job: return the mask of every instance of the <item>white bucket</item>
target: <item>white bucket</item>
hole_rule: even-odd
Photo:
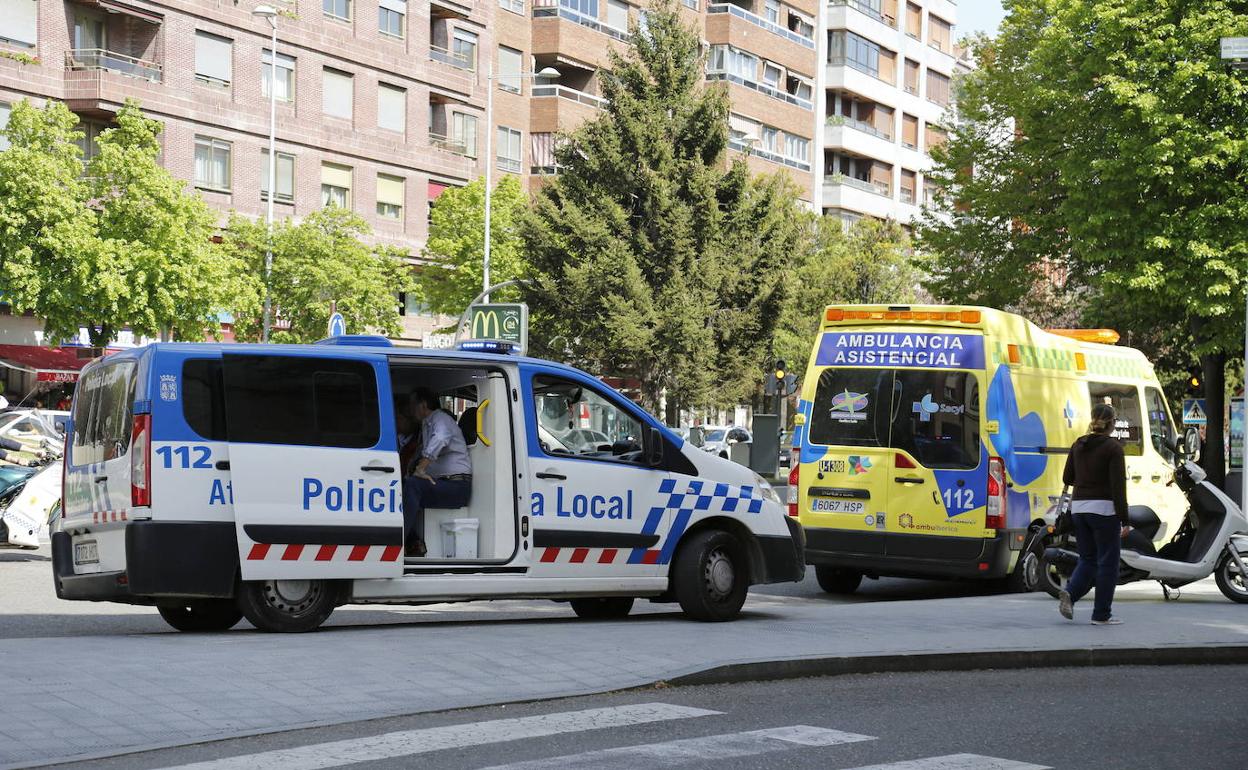
[[[478,552],[478,538],[479,520],[475,518],[458,518],[441,522],[442,544],[442,558],[451,559],[476,559]]]

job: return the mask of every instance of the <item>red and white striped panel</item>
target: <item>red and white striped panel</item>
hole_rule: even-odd
[[[540,563],[547,564],[622,564],[626,562],[632,548],[615,548],[545,547],[538,550],[538,558]],[[653,564],[660,551],[646,551],[646,560],[642,563]]]
[[[127,511],[123,510],[119,511],[111,510],[109,511],[97,511],[92,513],[92,523],[97,524],[109,522],[123,521],[127,521]]]
[[[395,562],[402,556],[402,546],[394,545],[386,546],[348,545],[262,544],[253,544],[245,560],[255,561],[351,562]]]

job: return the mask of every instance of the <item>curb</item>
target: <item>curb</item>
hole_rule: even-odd
[[[1244,645],[1202,646],[1143,648],[1100,647],[1039,650],[1016,650],[806,658],[721,665],[664,680],[662,684],[673,687],[858,674],[941,672],[981,670],[1142,665],[1207,665],[1248,663],[1248,646]]]

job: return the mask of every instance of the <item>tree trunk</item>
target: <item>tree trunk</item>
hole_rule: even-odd
[[[1207,417],[1206,436],[1201,464],[1208,476],[1210,483],[1221,489],[1225,481],[1224,424],[1225,390],[1225,371],[1226,353],[1220,353],[1201,355],[1202,376]]]
[[[110,324],[105,323],[98,326],[89,323],[87,327],[90,345],[94,348],[105,349],[112,340],[114,333]]]
[[[678,427],[679,413],[679,406],[676,398],[673,392],[669,389],[667,396],[665,407],[664,421],[667,426]]]

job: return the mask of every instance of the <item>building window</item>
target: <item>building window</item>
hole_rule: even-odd
[[[347,209],[351,209],[352,168],[348,166],[325,162],[322,165],[322,180],[321,189],[322,207],[334,206]]]
[[[593,19],[598,19],[598,0],[560,0],[559,4],[563,7],[573,11],[578,14]]]
[[[916,172],[904,169],[902,169],[900,176],[900,199],[902,203],[913,204],[917,204],[916,195],[917,176]]]
[[[452,130],[450,138],[453,142],[463,145],[465,155],[473,158],[477,157],[477,117],[454,111],[452,115]]]
[[[278,52],[276,60],[276,100],[293,103],[295,91],[295,58]],[[269,97],[269,89],[274,76],[273,52],[267,49],[262,49],[262,92],[265,97]]]
[[[348,73],[324,67],[322,90],[323,114],[348,119],[353,118],[353,76]]]
[[[379,30],[382,34],[400,38],[404,38],[404,33],[406,10],[406,0],[379,0]]]
[[[769,22],[773,24],[779,25],[780,21],[780,3],[776,0],[764,0],[764,18]]]
[[[809,161],[809,140],[804,138],[791,135],[786,135],[785,140],[785,154],[788,158],[805,162]]]
[[[322,0],[324,14],[331,17],[349,21],[351,17],[351,0]]]
[[[405,178],[382,174],[377,175],[377,202],[376,206],[377,214],[380,218],[398,221],[402,221],[405,196]]]
[[[629,5],[621,0],[607,0],[607,25],[620,31],[627,32],[629,25]]]
[[[795,75],[791,74],[786,78],[785,92],[805,101],[810,101],[813,94],[813,88],[810,82],[803,79]]]
[[[74,49],[82,52],[107,50],[108,46],[106,26],[102,18],[90,13],[76,13],[74,19],[73,42]],[[0,7],[3,7],[3,0],[0,0]]]
[[[202,31],[196,31],[196,80],[216,87],[229,88],[232,78],[232,40]]]
[[[195,145],[194,184],[199,188],[223,192],[229,192],[231,188],[231,143],[210,137],[196,136]]]
[[[909,149],[917,149],[918,139],[918,117],[903,113],[902,120],[902,145]]]
[[[755,82],[758,77],[758,57],[725,45],[716,45],[712,47],[709,65],[710,72],[725,72],[751,82]]]
[[[930,101],[945,106],[950,105],[950,78],[940,73],[927,69],[926,92],[926,98]]]
[[[917,4],[906,2],[905,33],[909,36],[915,39],[920,39],[922,10]]]
[[[781,134],[779,130],[773,127],[767,126],[762,126],[762,137],[761,142],[763,149],[769,152],[776,153],[780,151],[780,138]]]
[[[499,7],[510,12],[523,15],[525,11],[524,0],[499,0]]]
[[[498,55],[498,88],[513,93],[521,94],[521,79],[523,55],[521,51],[500,45]]]
[[[876,77],[880,76],[880,46],[851,32],[841,31],[831,31],[829,35],[829,63],[835,65],[846,65]]]
[[[952,25],[946,21],[929,13],[928,22],[928,42],[930,46],[948,54],[951,50]]]
[[[465,30],[455,29],[452,42],[452,58],[465,63],[467,69],[475,69],[477,45],[478,38],[476,34]]]
[[[34,48],[37,43],[37,27],[38,5],[37,0],[0,0],[0,43],[27,48]]]
[[[83,121],[78,125],[79,136],[75,141],[81,152],[81,160],[84,166],[91,162],[98,154],[99,148],[97,141],[100,135],[108,126],[92,121]]]
[[[11,143],[5,131],[7,128],[11,113],[11,104],[6,102],[0,102],[0,151],[6,150],[10,147]]]
[[[783,70],[778,66],[770,62],[764,62],[763,69],[763,82],[775,88],[779,88],[781,79],[783,75]]]
[[[406,89],[380,82],[378,89],[378,127],[401,133],[405,133],[406,125],[406,105],[407,93]]]
[[[907,93],[917,95],[919,87],[919,77],[920,67],[919,63],[909,59],[904,59],[904,88]]]
[[[948,140],[948,134],[946,130],[929,123],[925,125],[925,150],[929,152],[935,148],[944,145]]]
[[[294,180],[295,156],[287,153],[276,152],[275,173],[277,181],[274,200],[277,202],[292,203],[294,199]],[[270,188],[269,181],[269,154],[266,147],[262,151],[261,188],[261,200],[267,200]]]
[[[522,165],[522,132],[512,128],[500,126],[497,130],[497,162],[498,168],[511,173],[521,173]]]

